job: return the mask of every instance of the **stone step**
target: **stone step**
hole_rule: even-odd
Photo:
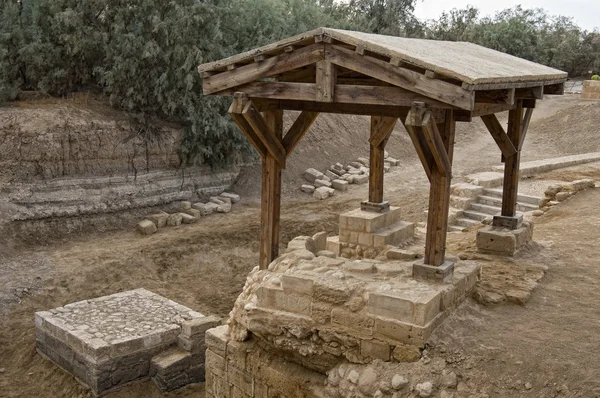
[[[501,197],[482,195],[477,198],[478,203],[484,204],[497,207],[497,208],[501,208],[502,203],[502,199]],[[517,210],[519,211],[526,212],[535,210],[539,209],[539,205],[532,204],[528,203],[523,203],[517,202]]]
[[[196,358],[190,353],[178,347],[174,347],[157,355],[151,359],[150,370],[151,378],[162,391],[171,391],[188,384],[204,381],[204,365],[198,360],[203,358]]]
[[[523,203],[535,205],[540,206],[541,202],[542,202],[543,198],[520,194],[517,194],[517,201]],[[502,198],[503,190],[501,189],[484,189],[484,195],[486,196],[497,197]]]
[[[462,213],[464,217],[479,221],[483,221],[492,215],[488,214],[479,212],[471,210],[466,210]]]
[[[465,228],[469,228],[477,225],[481,225],[481,222],[479,221],[468,218],[457,218],[456,220],[456,224],[457,226]]]
[[[387,246],[387,245],[398,246],[405,241],[414,238],[415,229],[415,225],[416,224],[404,221],[399,221],[387,227],[377,230],[373,235],[374,247],[381,248]]]
[[[502,208],[498,207],[480,203],[472,203],[470,206],[469,210],[472,210],[477,212],[484,213],[491,215],[495,215],[500,213]]]

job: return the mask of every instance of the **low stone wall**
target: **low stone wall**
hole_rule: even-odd
[[[583,82],[582,99],[591,100],[600,100],[600,81],[588,80]]]

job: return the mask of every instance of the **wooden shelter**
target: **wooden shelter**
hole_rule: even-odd
[[[469,122],[476,117],[481,117],[500,149],[505,166],[504,189],[501,216],[494,218],[494,224],[516,228],[518,221],[516,210],[520,155],[531,116],[537,100],[548,94],[563,94],[567,73],[469,43],[411,39],[324,28],[320,28],[251,51],[199,66],[198,71],[203,74],[203,94],[233,96],[229,114],[262,157],[262,193],[260,267],[265,269],[278,255],[280,206],[281,172],[295,147],[321,112],[371,115],[369,196],[362,209],[382,212],[389,208],[383,197],[383,174],[384,148],[398,119],[404,125],[413,143],[431,185],[424,264],[435,269],[444,263],[455,128],[456,122]],[[283,110],[302,111],[292,125],[283,135]],[[509,111],[508,130],[504,129],[494,114]]]

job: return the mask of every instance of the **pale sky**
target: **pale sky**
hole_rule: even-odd
[[[438,18],[442,11],[448,11],[454,8],[463,8],[468,5],[474,6],[480,10],[480,17],[489,15],[492,16],[497,12],[506,8],[511,8],[519,4],[524,8],[542,8],[552,15],[563,15],[573,17],[576,23],[583,28],[588,30],[592,30],[596,27],[600,27],[600,1],[584,0],[523,0],[519,1],[509,0],[496,1],[484,0],[418,0],[415,12],[416,16],[421,19],[434,19]]]

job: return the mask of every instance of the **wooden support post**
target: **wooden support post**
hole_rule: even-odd
[[[450,193],[451,173],[445,172],[434,162],[434,166],[431,172],[431,180],[428,217],[425,249],[424,264],[439,267],[444,264],[445,254],[446,237],[448,226],[448,218]],[[451,166],[453,154],[455,131],[455,122],[452,110],[448,110],[446,114],[446,120],[443,130],[438,131],[443,144],[443,148]]]
[[[278,257],[279,243],[280,221],[281,181],[281,167],[277,160],[271,153],[267,153],[262,162],[262,185],[261,208],[261,232],[260,255],[259,265],[261,269],[267,269],[269,264]],[[283,127],[283,110],[271,110],[264,113],[268,130],[264,134],[272,134],[271,138],[275,141],[281,142]]]
[[[371,116],[370,149],[370,163],[369,186],[369,193],[368,202],[361,203],[361,209],[366,210],[383,212],[389,210],[389,203],[383,201],[384,177],[384,158],[385,146],[389,138],[398,119],[391,117]]]
[[[521,145],[521,138],[523,125],[523,100],[517,100],[517,107],[509,112],[508,129],[507,134],[510,140],[517,151],[513,156],[507,157],[505,159],[503,189],[501,216],[494,217],[493,224],[495,226],[507,227],[513,229],[519,228],[522,222],[522,217],[517,217],[516,211],[517,203],[519,176]]]

